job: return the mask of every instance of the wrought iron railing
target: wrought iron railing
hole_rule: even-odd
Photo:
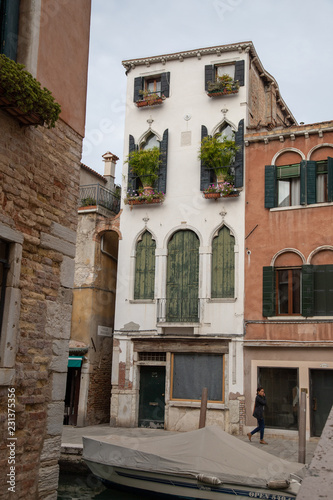
[[[180,323],[189,322],[196,323],[200,321],[200,299],[182,298],[174,298],[170,299],[166,298],[157,299],[157,322]]]
[[[83,207],[92,206],[101,206],[107,209],[112,211],[117,214],[120,210],[120,196],[98,184],[89,185],[81,186],[80,189],[79,208]]]

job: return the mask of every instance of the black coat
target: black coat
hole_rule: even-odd
[[[264,408],[266,404],[266,397],[264,396],[257,395],[255,401],[255,406],[253,415],[256,419],[260,419],[264,418]]]

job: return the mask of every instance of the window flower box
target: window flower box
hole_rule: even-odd
[[[220,198],[221,194],[220,192],[211,192],[209,193],[207,192],[202,193],[204,194],[204,198],[207,199],[215,199],[215,200]]]
[[[139,92],[142,96],[142,99],[137,101],[136,102],[137,107],[141,107],[158,105],[162,104],[165,98],[165,96],[158,93],[152,92],[150,92],[146,90],[143,90]]]
[[[222,89],[224,90],[220,90],[208,91],[207,94],[210,97],[226,96],[227,95],[237,94],[240,91],[236,90],[232,90]]]
[[[28,72],[24,70],[24,66],[16,63],[2,54],[0,56],[0,108],[17,119],[21,125],[29,126],[30,125],[43,125],[44,123],[50,128],[54,127],[60,113],[61,109],[60,105],[55,101],[50,91],[44,87]]]
[[[226,198],[237,197],[239,196],[239,192],[234,188],[233,184],[230,183],[226,181],[210,185],[204,192],[203,190],[203,195],[205,199],[214,199],[216,200],[220,198]]]
[[[160,192],[155,192],[153,189],[148,192],[141,191],[137,192],[128,192],[126,198],[124,199],[124,203],[130,206],[138,205],[157,204],[162,204],[165,197],[164,193]]]
[[[215,97],[236,94],[239,92],[239,84],[238,80],[233,80],[233,78],[227,74],[225,74],[217,78],[215,82],[208,82],[207,96],[211,97]]]

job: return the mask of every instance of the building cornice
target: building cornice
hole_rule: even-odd
[[[319,123],[296,126],[293,126],[286,129],[285,128],[277,129],[270,131],[261,132],[257,133],[253,133],[245,134],[244,138],[245,146],[249,146],[250,143],[263,142],[267,144],[271,141],[278,141],[283,142],[289,139],[293,141],[298,137],[304,136],[303,137],[307,138],[311,135],[317,134],[319,137],[323,137],[324,133],[333,132],[333,121]]]

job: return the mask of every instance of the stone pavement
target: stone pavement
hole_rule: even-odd
[[[78,456],[82,454],[82,436],[105,436],[115,434],[119,436],[134,436],[164,435],[167,431],[160,429],[132,428],[117,428],[111,427],[107,424],[101,424],[101,425],[82,427],[64,426],[62,436],[62,458],[66,455]],[[270,437],[266,431],[265,438],[269,445],[261,445],[259,442],[259,434],[252,437],[251,444],[246,436],[235,436],[239,439],[254,447],[263,449],[264,451],[283,459],[294,462],[298,462],[298,438],[288,439],[280,437]],[[319,440],[318,438],[311,438],[311,440],[306,442],[306,464],[310,463]]]

